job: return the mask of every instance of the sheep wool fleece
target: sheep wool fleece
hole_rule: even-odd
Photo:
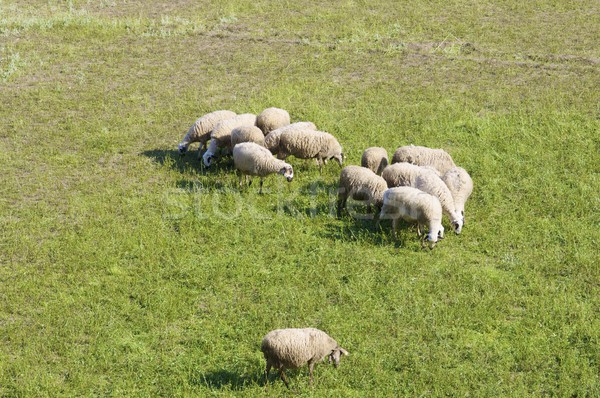
[[[339,347],[336,341],[323,331],[313,328],[295,329],[280,329],[269,332],[262,340],[261,349],[268,363],[277,369],[286,368],[298,368],[304,365],[321,361],[335,349]]]

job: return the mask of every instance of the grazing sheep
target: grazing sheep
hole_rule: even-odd
[[[466,170],[460,167],[454,167],[447,171],[442,177],[442,179],[449,189],[454,200],[455,209],[460,213],[463,219],[463,225],[464,223],[464,207],[467,200],[471,195],[473,188],[473,182],[470,176]]]
[[[306,129],[292,129],[281,134],[279,147],[278,158],[285,159],[290,155],[303,159],[315,158],[322,172],[322,165],[330,159],[335,159],[341,167],[343,159],[342,147],[334,136],[325,132]]]
[[[431,250],[439,239],[443,238],[444,234],[444,229],[442,225],[442,208],[438,199],[434,196],[412,187],[403,186],[401,187],[390,188],[384,192],[383,205],[378,220],[392,218],[393,236],[397,238],[397,228],[400,217],[406,221],[417,223],[417,233],[420,238],[422,225],[428,225],[428,234],[423,237],[422,245],[424,246],[424,241],[425,237],[429,242]]]
[[[326,333],[316,328],[307,328],[301,329],[292,328],[288,329],[279,329],[271,331],[262,339],[261,349],[266,360],[265,379],[266,383],[268,380],[268,374],[272,366],[279,371],[279,376],[289,389],[289,385],[284,373],[285,369],[295,369],[308,364],[309,372],[309,380],[312,385],[313,379],[313,371],[315,363],[322,361],[325,357],[329,356],[329,363],[333,362],[334,367],[338,367],[341,355],[350,355],[346,350],[339,346],[337,342]]]
[[[388,164],[388,157],[387,152],[384,148],[380,147],[368,147],[363,153],[361,159],[361,166],[368,168],[380,176],[382,172]]]
[[[383,201],[383,193],[388,189],[386,181],[369,169],[364,167],[350,165],[343,168],[340,174],[338,193],[337,212],[337,216],[341,218],[341,211],[345,208],[348,197],[357,200],[367,201],[370,210],[371,203],[376,207],[376,216],[381,209]]]
[[[315,124],[311,122],[297,122],[281,127],[272,131],[265,136],[265,146],[275,155],[279,152],[279,147],[280,137],[283,132],[294,129],[306,129],[315,130],[317,129]]]
[[[275,173],[282,174],[290,183],[293,178],[293,170],[292,166],[282,160],[277,159],[273,157],[269,150],[253,142],[239,143],[233,149],[233,159],[235,167],[241,172],[240,179],[240,188],[242,185],[242,180],[244,176],[260,176],[260,186],[259,193],[262,193],[263,179],[267,175]]]
[[[386,181],[389,187],[406,186],[415,186],[417,177],[422,173],[432,172],[436,175],[439,175],[436,169],[430,166],[419,166],[405,162],[401,162],[399,163],[394,163],[386,167],[381,174]]]
[[[431,166],[438,171],[438,175],[442,175],[451,168],[456,166],[450,155],[442,149],[434,149],[421,146],[408,145],[397,148],[392,159],[392,163],[406,162],[421,166]]]
[[[218,149],[221,148],[231,149],[231,134],[232,130],[238,127],[245,126],[245,125],[254,126],[256,122],[256,115],[252,114],[241,114],[229,119],[219,122],[213,129],[210,136],[211,137],[211,141],[207,150],[203,156],[203,162],[206,167],[210,167],[213,159],[216,155]]]
[[[231,147],[234,148],[237,144],[245,142],[253,142],[263,146],[265,142],[265,138],[262,132],[259,128],[255,126],[246,125],[235,128],[231,131]]]
[[[395,163],[385,168],[382,174],[382,178],[386,181],[389,187],[408,186],[419,189],[436,197],[440,201],[443,211],[450,219],[452,227],[455,233],[460,234],[463,224],[463,218],[459,211],[456,210],[454,200],[450,191],[446,185],[438,175],[436,171],[430,167],[423,167],[404,162]]]
[[[290,115],[286,110],[278,108],[272,107],[266,109],[259,114],[256,122],[256,126],[260,128],[265,136],[272,131],[279,128],[290,124]]]
[[[206,144],[210,138],[210,134],[215,125],[221,121],[235,117],[237,113],[227,110],[219,110],[204,115],[195,121],[195,123],[191,126],[183,139],[178,146],[179,153],[183,155],[186,153],[190,144],[196,142],[200,143],[198,154],[198,158],[200,158],[201,150],[206,148]]]

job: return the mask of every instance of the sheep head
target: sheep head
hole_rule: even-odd
[[[346,350],[338,346],[329,354],[329,363],[333,363],[333,364],[336,369],[339,365],[340,360],[341,356],[345,355],[347,356],[350,354]]]
[[[188,148],[187,145],[183,144],[180,143],[178,146],[178,150],[180,155],[184,155],[186,153]]]
[[[291,182],[293,178],[294,175],[292,166],[287,164],[279,170],[278,173],[279,174],[283,175],[287,180],[289,182]]]

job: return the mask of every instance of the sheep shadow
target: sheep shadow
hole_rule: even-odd
[[[260,370],[250,374],[244,374],[225,369],[219,369],[200,374],[193,375],[190,379],[190,384],[195,385],[202,385],[214,390],[227,388],[233,391],[240,391],[248,387],[255,385],[264,385],[264,375]]]
[[[416,247],[422,248],[417,235],[416,226],[401,220],[398,229],[396,239],[392,234],[392,220],[382,219],[378,226],[373,218],[373,214],[363,213],[358,213],[350,214],[344,210],[338,223],[331,223],[327,225],[321,235],[324,238],[343,241],[348,241],[365,242],[375,246],[383,246],[392,247],[396,249],[404,249]]]
[[[155,162],[163,166],[168,166],[177,171],[183,174],[189,172],[190,170],[194,170],[203,174],[210,174],[222,170],[233,170],[233,162],[231,158],[226,157],[212,166],[209,169],[204,166],[202,160],[197,158],[197,150],[194,150],[182,155],[177,150],[167,149],[155,149],[141,152],[141,155],[145,156],[151,159]]]

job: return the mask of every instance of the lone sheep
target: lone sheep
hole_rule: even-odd
[[[347,351],[339,346],[337,342],[326,333],[316,328],[309,328],[299,329],[292,328],[288,329],[278,329],[270,332],[262,339],[261,349],[266,360],[265,379],[266,383],[268,380],[268,374],[272,366],[279,371],[279,376],[289,389],[289,385],[285,375],[284,370],[298,368],[308,364],[309,372],[309,380],[312,385],[313,379],[313,371],[315,363],[322,361],[325,357],[329,356],[329,363],[333,362],[334,367],[338,367],[341,355],[350,355]]]
[[[361,159],[361,166],[367,168],[371,170],[380,176],[382,172],[388,164],[388,157],[387,152],[384,148],[380,147],[368,147],[363,153]]]
[[[272,131],[279,128],[290,124],[290,115],[286,110],[278,108],[272,107],[266,109],[260,113],[257,117],[256,126],[260,128],[265,136]]]
[[[240,179],[240,188],[242,185],[242,180],[244,176],[260,176],[260,188],[259,193],[262,193],[263,180],[265,176],[276,173],[281,174],[286,178],[289,183],[293,178],[293,170],[292,166],[282,160],[277,159],[273,157],[269,150],[255,143],[249,142],[237,144],[233,150],[233,159],[235,167],[241,172]]]
[[[183,155],[186,153],[190,144],[198,141],[200,144],[198,152],[198,158],[199,160],[202,149],[206,149],[207,143],[210,138],[210,134],[215,125],[223,120],[229,119],[236,116],[235,112],[227,110],[219,110],[204,115],[196,120],[194,124],[189,129],[185,136],[178,146],[179,153]]]
[[[456,166],[450,155],[442,149],[436,149],[420,146],[409,145],[397,148],[392,159],[392,163],[406,162],[421,166],[431,166],[438,171],[438,175],[442,175],[451,168]]]
[[[442,208],[438,199],[434,196],[412,187],[403,186],[389,189],[385,191],[383,199],[383,205],[378,220],[391,218],[393,221],[392,225],[394,238],[397,238],[397,228],[400,218],[404,219],[405,221],[417,223],[417,234],[421,238],[422,226],[428,225],[428,233],[425,238],[429,241],[430,249],[433,249],[439,238],[443,238],[444,234],[444,229],[442,225]],[[421,244],[424,246],[424,239]]]

